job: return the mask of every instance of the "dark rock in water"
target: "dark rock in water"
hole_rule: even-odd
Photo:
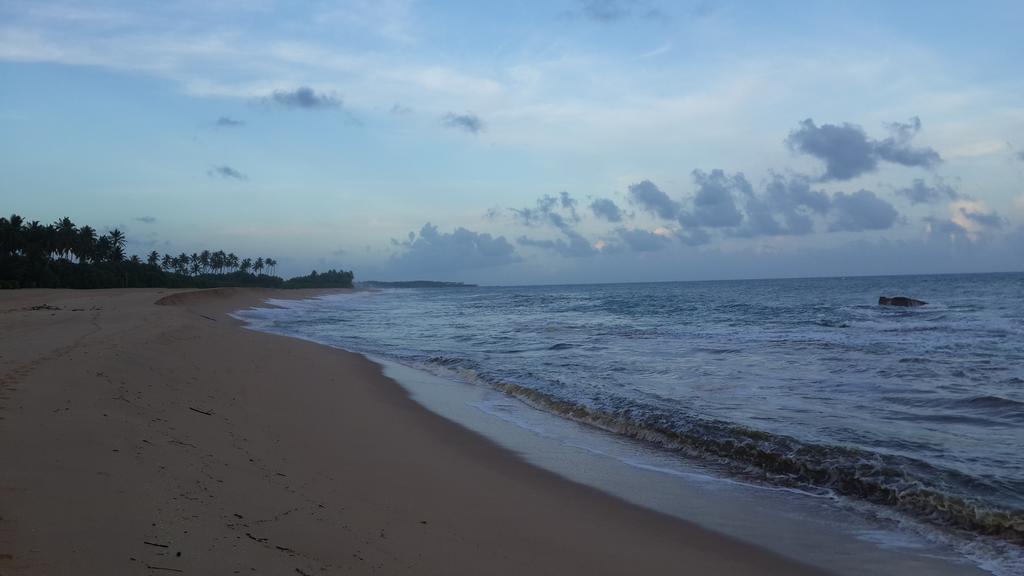
[[[884,297],[879,297],[878,304],[881,305],[907,307],[913,307],[926,305],[927,302],[905,297],[895,297],[891,298],[882,296]]]

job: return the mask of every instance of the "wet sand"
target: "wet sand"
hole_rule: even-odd
[[[320,345],[246,330],[226,313],[274,298],[306,298],[322,292],[230,289],[209,291],[131,290],[70,291],[36,290],[0,292],[0,574],[595,574],[811,574],[817,572],[760,548],[624,502],[532,466],[489,441],[421,408],[366,358]]]

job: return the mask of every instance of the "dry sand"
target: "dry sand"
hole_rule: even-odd
[[[245,330],[225,313],[276,297],[308,297],[310,293],[233,289],[184,293],[164,290],[0,291],[0,574],[594,574],[807,574],[815,572],[766,551],[626,503],[531,466],[490,442],[422,409],[366,358],[315,344]],[[42,304],[61,308],[30,310]]]

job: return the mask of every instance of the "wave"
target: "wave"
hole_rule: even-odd
[[[982,395],[956,401],[957,405],[973,408],[1006,409],[1011,409],[1024,410],[1024,402],[1014,400],[998,396],[988,395]]]
[[[1024,543],[1024,479],[1011,445],[1016,427],[1024,422],[1024,404],[1018,394],[1024,375],[1015,367],[1024,350],[1011,335],[1024,334],[1024,321],[984,306],[970,316],[941,305],[906,311],[849,303],[850,298],[834,297],[810,308],[801,288],[799,297],[771,296],[725,284],[713,291],[690,285],[680,287],[567,289],[498,289],[450,298],[379,295],[356,303],[354,296],[302,306],[299,312],[265,314],[278,328],[313,335],[349,349],[376,354],[458,380],[498,389],[537,408],[709,462],[728,478],[782,488],[845,496],[843,504],[878,503],[864,508],[934,526],[955,526],[968,531],[938,529],[955,537],[987,534],[1008,546]],[[770,400],[734,417],[728,397],[719,403],[717,390]],[[821,424],[816,411],[823,406],[836,420]]]
[[[934,398],[928,399],[887,396],[886,400],[895,404],[901,404],[914,408],[925,408],[929,412],[923,413],[916,411],[904,415],[908,418],[920,420],[936,420],[947,419],[951,421],[958,419],[972,419],[981,424],[990,425],[1003,425],[1024,423],[1024,402],[996,395],[978,395],[965,398]]]
[[[919,519],[1005,540],[1015,544],[1024,544],[1024,510],[998,508],[974,498],[956,494],[955,486],[968,486],[979,491],[979,480],[954,471],[941,469],[914,459],[844,447],[809,444],[784,436],[717,421],[696,419],[681,423],[670,415],[636,409],[627,409],[617,413],[606,412],[513,383],[488,380],[488,384],[535,407],[589,425],[701,459],[709,459],[745,476],[753,476],[768,482],[801,488],[826,489],[838,494],[892,507]]]

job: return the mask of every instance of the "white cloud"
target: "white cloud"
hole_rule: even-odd
[[[384,72],[381,76],[390,80],[399,81],[410,79],[422,89],[453,95],[461,95],[470,99],[497,95],[503,90],[500,83],[492,79],[465,73],[447,67],[437,66],[427,66],[425,67],[399,68]]]
[[[87,6],[77,2],[60,2],[40,3],[27,4],[25,9],[26,15],[35,20],[61,21],[71,25],[76,25],[84,23],[112,26],[121,26],[131,24],[139,20],[130,13],[120,9],[107,7]]]
[[[964,144],[953,148],[948,149],[942,152],[943,156],[948,159],[963,158],[972,158],[996,155],[1004,153],[1008,148],[1007,144],[1002,141],[990,140],[984,141],[984,140]]]
[[[378,108],[397,101],[406,102],[431,118],[450,110],[474,110],[492,126],[484,143],[536,151],[596,154],[643,163],[665,163],[670,155],[692,155],[689,165],[713,165],[726,149],[734,158],[755,158],[765,165],[741,167],[746,170],[763,169],[787,159],[784,149],[775,145],[792,123],[814,112],[821,99],[813,95],[824,86],[841,100],[878,86],[911,102],[928,88],[922,79],[931,66],[912,66],[930,57],[914,50],[893,51],[901,55],[878,58],[864,51],[816,56],[782,52],[689,64],[687,74],[667,73],[665,68],[627,57],[584,50],[567,39],[527,47],[510,58],[488,62],[472,56],[453,56],[441,50],[409,50],[409,44],[423,43],[419,11],[428,9],[410,0],[349,0],[340,4],[315,1],[312,12],[290,11],[286,20],[273,11],[285,9],[267,1],[253,10],[268,12],[258,25],[241,29],[223,15],[248,8],[239,0],[201,1],[170,2],[146,12],[75,3],[30,12],[31,3],[18,4],[0,31],[0,59],[99,66],[140,71],[175,80],[188,95],[251,98],[306,85],[340,94],[351,108]],[[948,101],[961,108],[977,100],[972,93],[958,97],[924,98],[922,102]],[[654,39],[656,48],[644,56],[654,57],[673,47],[669,34]],[[978,139],[979,145],[952,153],[989,153],[992,143]],[[111,23],[129,21],[132,28],[110,30]],[[376,42],[350,40],[352,34],[376,37]],[[932,128],[939,120],[916,109]],[[755,154],[770,144],[773,156]],[[900,118],[909,114],[892,112],[885,119]],[[868,123],[855,113],[844,117]],[[67,18],[76,18],[74,27],[65,26]],[[306,25],[310,32],[296,35]],[[907,80],[907,70],[917,71]]]
[[[701,58],[689,58],[691,47],[671,26],[653,27],[638,44],[611,37],[597,49],[568,33],[551,39],[548,30],[502,30],[500,51],[476,51],[478,39],[461,37],[451,42],[425,27],[436,21],[418,14],[434,7],[409,0],[310,0],[305,11],[283,2],[250,3],[243,0],[191,0],[162,2],[143,10],[130,3],[0,1],[0,60],[92,66],[131,71],[169,80],[190,96],[249,100],[305,86],[339,97],[371,129],[402,124],[396,140],[418,131],[440,131],[437,119],[449,111],[472,111],[487,121],[487,130],[474,139],[462,138],[458,144],[488,149],[484,164],[510,149],[526,152],[501,166],[523,166],[523,177],[512,184],[484,183],[476,193],[537,195],[549,185],[581,195],[621,196],[630,184],[650,177],[678,197],[689,188],[688,172],[697,166],[753,175],[813,171],[815,162],[791,155],[782,144],[786,134],[802,118],[862,124],[870,134],[879,134],[884,122],[919,115],[927,128],[919,136],[922,145],[936,148],[951,160],[998,156],[1006,152],[1009,133],[1024,126],[1024,112],[1012,91],[974,86],[941,58],[893,38],[883,49],[838,47],[813,53],[775,44],[763,53],[753,52],[758,38],[749,38],[751,47],[724,50],[719,40],[703,37]],[[967,192],[983,198],[1003,213],[1024,219],[1024,197],[989,157],[987,161],[950,163],[942,168],[944,178],[967,177]],[[948,220],[977,237],[983,224],[963,212],[986,215],[992,212],[981,202],[950,206]],[[842,189],[900,189],[918,175],[896,167],[877,172],[878,180]],[[658,238],[679,238],[682,232],[648,222],[635,224]],[[417,113],[380,119],[397,102]],[[365,221],[353,225],[369,238],[384,233]],[[615,247],[614,237],[589,243],[598,251]],[[474,171],[459,193],[483,181]],[[728,240],[742,246],[758,245],[741,239]]]
[[[984,232],[986,228],[983,223],[969,216],[971,214],[988,214],[991,212],[987,205],[983,201],[966,199],[953,202],[949,204],[950,221],[959,226],[964,230],[971,241],[976,241],[980,234]]]
[[[415,43],[417,39],[414,22],[414,9],[416,2],[409,0],[349,0],[340,4],[332,3],[315,14],[314,21],[321,25],[335,26],[339,25],[365,29],[387,40],[407,44]]]

